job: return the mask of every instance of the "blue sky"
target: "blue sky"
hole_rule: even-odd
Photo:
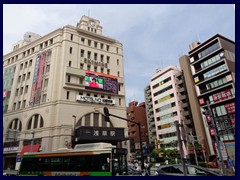
[[[152,76],[157,68],[173,65],[179,66],[179,56],[187,54],[189,50],[189,44],[195,41],[203,42],[216,34],[220,34],[234,41],[235,41],[235,10],[232,4],[138,4],[100,4],[96,5],[92,4],[40,4],[20,4],[16,5],[10,4],[3,4],[3,54],[10,53],[11,45],[22,39],[25,32],[33,32],[43,36],[50,32],[67,25],[71,25],[76,26],[82,16],[86,15],[99,20],[103,28],[103,35],[119,40],[123,44],[124,50],[124,71],[126,98],[126,103],[134,99],[140,102],[144,101],[144,89],[150,82]]]

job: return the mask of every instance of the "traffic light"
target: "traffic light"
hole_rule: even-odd
[[[109,114],[110,116],[109,111],[107,107],[104,107],[104,114],[105,120],[106,122],[110,122],[110,120],[109,116]]]

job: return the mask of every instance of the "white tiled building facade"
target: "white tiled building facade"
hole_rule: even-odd
[[[179,98],[178,89],[176,86],[177,79],[174,77],[181,72],[179,68],[175,66],[169,66],[163,69],[158,69],[152,78],[150,84],[152,100],[154,116],[156,132],[155,146],[158,140],[158,145],[160,148],[165,147],[165,149],[178,149],[177,140],[178,142],[176,131],[176,127],[174,123],[175,121],[179,121],[180,124],[182,124],[182,109],[179,103]],[[183,147],[185,152],[186,152],[186,147]]]
[[[31,140],[34,136],[34,143],[40,143],[42,151],[51,151],[62,147],[66,147],[71,140],[73,133],[73,128],[79,126],[124,128],[124,136],[127,136],[127,122],[111,117],[111,122],[105,122],[103,116],[103,107],[107,106],[111,114],[126,118],[125,95],[123,64],[123,46],[119,41],[102,35],[102,28],[99,21],[83,15],[76,27],[68,25],[58,29],[42,37],[33,33],[25,33],[24,42],[19,42],[13,45],[13,51],[5,55],[3,59],[4,80],[3,95],[4,157],[5,162],[4,168],[10,165],[9,161],[15,161],[17,153],[21,152],[23,146],[31,143]],[[93,88],[87,87],[88,80],[91,80],[93,77],[97,77],[100,88]],[[121,143],[122,147],[126,147],[128,143]]]

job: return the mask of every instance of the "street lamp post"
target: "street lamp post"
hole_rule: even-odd
[[[76,115],[72,115],[72,116],[74,119],[73,127],[72,134],[72,146],[76,145],[75,144],[74,138],[75,134],[76,120]]]
[[[30,152],[32,152],[34,141],[35,136],[35,132],[33,131],[31,132],[32,136],[31,144],[30,148]]]
[[[110,122],[109,116],[111,116],[127,121],[138,125],[139,133],[140,148],[141,154],[141,169],[143,173],[144,165],[143,152],[142,141],[141,126],[140,122],[131,121],[131,120],[124,118],[123,118],[119,116],[114,115],[109,113],[109,111],[107,107],[104,107],[104,109],[105,121]]]
[[[178,122],[180,121],[175,121],[174,123],[176,127],[176,131],[178,139],[179,144],[180,154],[182,162],[183,172],[184,176],[187,176],[187,174],[186,161],[185,163],[186,159],[184,154],[183,145],[184,139],[182,139],[180,131],[180,127],[183,126]]]

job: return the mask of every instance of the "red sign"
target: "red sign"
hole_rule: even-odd
[[[210,135],[213,136],[214,134],[214,129],[212,128],[210,128]]]
[[[199,99],[200,106],[201,105],[205,104],[204,98],[203,98]]]
[[[232,97],[233,97],[232,93],[230,89],[214,94],[213,97],[212,95],[214,103],[224,100],[228,99]]]
[[[228,114],[236,113],[235,112],[235,102],[227,104],[224,105]]]

